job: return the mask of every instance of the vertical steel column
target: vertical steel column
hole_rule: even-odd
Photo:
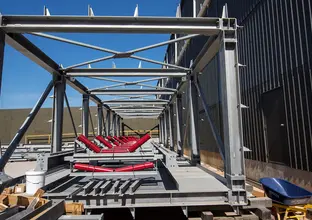
[[[168,143],[168,133],[167,126],[168,118],[167,111],[165,108],[164,113],[163,121],[164,125],[163,124],[164,128],[164,146],[167,147]]]
[[[101,136],[103,135],[103,108],[102,104],[98,104],[97,109],[97,117],[98,121],[97,126],[97,134]]]
[[[112,120],[112,136],[115,136],[116,134],[116,113],[113,113],[112,117],[113,115]]]
[[[0,94],[1,96],[2,80],[3,64],[4,59],[4,55],[5,39],[5,35],[3,31],[0,31]]]
[[[194,164],[200,163],[200,153],[199,144],[198,123],[198,117],[199,113],[198,108],[198,95],[196,87],[193,81],[197,79],[197,77],[191,75],[188,81],[188,89],[189,105],[190,117],[189,121],[190,125],[189,131],[189,139],[191,147],[191,163]]]
[[[89,95],[83,95],[82,106],[82,134],[86,136],[87,137],[88,137],[89,131]]]
[[[107,136],[110,136],[111,134],[111,110],[107,110],[106,115],[106,126]]]
[[[54,102],[55,102],[53,106],[54,107],[53,112],[54,110],[53,116],[54,114],[53,124],[52,145],[51,152],[53,153],[58,152],[62,150],[62,143],[63,123],[64,102],[66,85],[65,77],[63,76],[54,76]]]
[[[14,137],[10,143],[7,149],[4,153],[2,157],[0,159],[0,171],[3,171],[4,168],[9,159],[12,155],[24,135],[31,124],[33,120],[37,114],[53,87],[53,79],[48,85],[47,87],[39,99],[36,104],[28,115],[21,127],[19,129]]]
[[[238,59],[237,36],[236,30],[230,30],[228,31],[224,31],[219,52],[220,74],[221,87],[222,107],[223,135],[224,142],[225,162],[224,164],[225,168],[225,177],[227,180],[227,185],[233,191],[229,196],[231,203],[240,204],[246,203],[246,193],[244,193],[245,187],[245,176],[244,157],[243,144],[242,131],[240,90],[239,67]]]
[[[159,118],[159,143],[163,143],[162,140],[162,115],[160,115]]]
[[[177,139],[176,137],[177,145],[177,152],[179,156],[182,156],[183,154],[181,133],[182,123],[182,111],[181,113],[182,107],[182,102],[181,95],[179,94],[177,94],[175,105],[176,111],[176,133]]]
[[[119,126],[120,128],[119,123],[119,115],[116,115],[116,136],[120,137],[119,136],[119,132],[120,134],[119,130]]]
[[[117,136],[121,136],[121,118],[122,117],[118,116],[118,126],[117,133],[118,131]]]
[[[169,145],[170,150],[174,151],[174,144],[173,129],[173,107],[171,103],[168,107],[168,114],[169,130],[169,134],[170,138]]]

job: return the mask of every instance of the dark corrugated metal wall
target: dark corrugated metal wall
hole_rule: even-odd
[[[250,107],[243,110],[244,145],[253,151],[246,154],[247,158],[260,161],[268,161],[266,146],[264,119],[260,102],[263,93],[279,88],[283,89],[286,116],[287,146],[283,147],[282,151],[288,151],[289,159],[282,162],[293,168],[307,170],[312,170],[312,95],[312,76],[311,72],[312,52],[312,4],[310,0],[212,0],[210,7],[207,11],[207,15],[212,17],[221,15],[223,4],[228,3],[229,16],[238,18],[239,24],[243,26],[239,31],[239,61],[247,66],[241,70],[242,103]],[[191,59],[195,59],[205,40],[204,38],[194,38],[182,60],[182,65],[188,67]],[[207,140],[209,129],[206,123],[201,121],[200,123],[201,147],[212,151],[216,151],[214,144]],[[211,88],[216,88],[210,83],[214,71],[208,67],[207,76],[203,75],[201,81],[211,79],[205,84],[205,90],[208,97]],[[182,9],[182,16],[192,16],[192,0],[184,0],[181,5]],[[184,134],[187,126],[187,108],[183,112]],[[183,97],[183,106],[187,107],[187,97]],[[200,118],[205,118],[204,111],[200,108]],[[212,112],[217,103],[209,103]],[[218,118],[213,119],[218,122]]]

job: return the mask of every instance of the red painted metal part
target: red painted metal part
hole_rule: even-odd
[[[118,146],[121,144],[113,138],[114,137],[109,136],[105,137],[115,145]]]
[[[98,172],[125,172],[138,171],[147,169],[152,168],[154,168],[154,163],[152,162],[145,162],[145,163],[133,165],[117,168],[115,169],[98,166],[96,166],[85,164],[78,163],[74,164],[74,169],[83,170],[81,171]]]
[[[119,144],[124,144],[125,142],[120,139],[120,138],[116,136],[112,137],[119,142],[121,143]]]
[[[131,143],[129,142],[124,144],[117,148],[111,149],[104,149],[100,152],[103,153],[122,153],[133,152],[137,149],[147,141],[151,138],[149,134],[147,134],[142,137],[142,138],[137,141],[133,142],[135,143]]]
[[[145,162],[147,163],[132,165],[119,168],[117,168],[116,167],[115,172],[123,172],[138,171],[147,169],[152,168],[154,168],[154,163],[152,162]]]
[[[118,138],[120,138],[124,143],[128,143],[126,142],[130,141],[122,136]]]
[[[102,137],[103,136],[98,135],[97,137],[96,135],[96,139],[106,146],[106,147],[111,148],[113,148],[113,145]]]
[[[77,139],[82,142],[90,149],[96,153],[100,153],[101,152],[101,148],[99,147],[88,139],[87,137],[81,134],[82,135],[79,135]]]
[[[108,168],[99,166],[95,166],[86,164],[77,163],[75,164],[74,165],[74,169],[83,170],[83,171],[96,172],[112,172],[115,171],[111,168]]]

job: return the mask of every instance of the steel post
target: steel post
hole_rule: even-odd
[[[159,130],[158,128],[159,132],[159,143],[162,143],[162,119],[161,114],[158,119],[159,123]]]
[[[164,146],[167,147],[168,143],[168,131],[167,127],[168,123],[168,118],[167,111],[165,108],[164,112],[164,116],[163,118],[164,124]]]
[[[179,156],[182,156],[183,154],[183,148],[181,135],[182,121],[182,111],[181,113],[182,107],[182,102],[181,95],[178,94],[176,100],[175,104],[176,116],[176,130],[177,152]]]
[[[103,107],[100,103],[97,107],[97,122],[98,120],[97,127],[97,134],[102,136],[103,134]]]
[[[115,136],[116,134],[116,113],[113,113],[112,116],[112,136]]]
[[[194,164],[200,163],[200,155],[199,142],[198,121],[198,117],[199,113],[198,108],[198,95],[194,81],[195,79],[196,81],[196,77],[192,76],[189,77],[188,86],[188,93],[189,101],[188,99],[189,105],[190,117],[189,121],[190,125],[189,132],[189,139],[191,147],[191,163]]]
[[[53,79],[48,85],[47,87],[39,99],[36,104],[28,115],[24,122],[10,143],[7,149],[3,155],[0,159],[0,171],[4,171],[3,170],[6,164],[24,135],[31,124],[36,115],[44,102],[49,94],[53,87]]]
[[[1,94],[2,77],[3,67],[4,55],[5,40],[5,36],[4,32],[0,31],[0,96]]]
[[[238,60],[237,37],[236,30],[231,30],[223,33],[219,54],[220,72],[222,106],[223,137],[224,142],[225,162],[224,164],[225,168],[225,178],[226,178],[228,187],[233,191],[229,197],[231,203],[240,204],[246,203],[245,180],[244,153],[243,146],[242,127],[240,91],[239,66]]]
[[[106,115],[106,127],[107,135],[106,133],[107,136],[111,135],[111,111],[109,110],[107,110]]]
[[[173,129],[173,107],[174,106],[170,105],[168,107],[168,116],[169,132],[170,139],[169,144],[170,150],[174,151],[174,144]]]
[[[83,95],[82,106],[82,134],[86,136],[87,137],[88,137],[89,129],[89,96],[87,95]]]
[[[53,116],[54,114],[53,124],[52,145],[51,152],[53,153],[58,152],[62,150],[62,143],[63,123],[64,102],[65,95],[66,83],[65,77],[63,76],[56,76],[54,75],[54,102],[54,107],[53,112],[54,110]]]

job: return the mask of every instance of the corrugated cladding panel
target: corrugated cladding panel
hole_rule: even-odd
[[[250,107],[243,110],[244,145],[253,151],[246,154],[247,158],[260,161],[267,161],[266,142],[264,127],[264,120],[260,104],[261,94],[279,88],[283,89],[286,117],[287,141],[288,145],[283,150],[289,150],[289,160],[283,162],[293,168],[307,170],[312,170],[312,78],[311,70],[312,54],[312,4],[310,0],[212,0],[210,7],[207,11],[207,16],[221,16],[222,6],[227,3],[230,17],[236,17],[243,28],[238,31],[239,43],[239,62],[248,66],[240,70],[241,79],[242,103]],[[188,67],[190,60],[195,58],[204,41],[197,38],[192,40],[191,45],[184,56],[181,65]],[[205,121],[200,123],[201,148],[217,151],[207,138],[208,127]],[[184,16],[191,16],[192,10],[192,0],[183,0],[182,11]],[[211,68],[208,74],[200,76],[201,82],[211,77]],[[205,85],[207,96],[215,88]],[[186,110],[183,110],[183,121],[187,124]],[[183,103],[186,107],[188,97],[184,96]],[[200,118],[204,118],[204,113],[200,107]],[[213,113],[213,105],[210,109]]]

